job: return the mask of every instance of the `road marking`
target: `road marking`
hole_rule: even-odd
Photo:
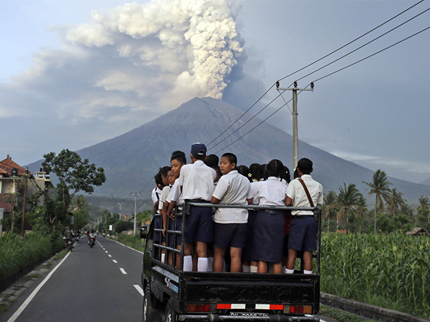
[[[108,251],[105,251],[105,253],[108,253]]]
[[[70,250],[68,253],[63,259],[46,277],[36,288],[12,316],[8,321],[9,322],[14,322],[20,315],[25,309],[32,300],[44,285],[50,278],[54,273],[67,258],[70,254]]]
[[[109,254],[108,256],[111,257],[113,256]]]
[[[140,286],[135,284],[136,285],[133,285],[137,291],[142,295],[140,296],[144,296],[143,290]]]
[[[143,254],[143,252],[130,247],[123,244],[115,240],[113,241],[123,246],[128,248],[141,254]]]
[[[122,268],[120,268],[120,271],[125,275],[128,273]]]
[[[119,263],[115,260],[113,260],[114,263]]]

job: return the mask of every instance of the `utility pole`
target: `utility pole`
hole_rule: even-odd
[[[25,176],[25,188],[24,193],[23,208],[22,219],[21,232],[21,236],[24,237],[25,230],[24,229],[25,216],[26,206],[27,187],[28,174],[29,172],[28,168],[27,168]]]
[[[120,208],[119,213],[119,219],[121,219],[121,207],[122,203],[121,203],[116,204],[119,205],[119,210]]]
[[[293,113],[292,111],[293,119],[293,168],[295,172],[295,170],[297,166],[298,160],[298,120],[297,103],[298,101],[297,96],[297,91],[313,91],[314,87],[313,81],[310,85],[310,89],[305,88],[303,89],[297,88],[297,83],[295,80],[293,88],[280,88],[279,85],[280,87],[279,81],[275,83],[278,91],[282,91],[291,90],[293,94],[292,100],[293,102]]]
[[[136,225],[137,209],[137,197],[138,193],[139,195],[142,193],[138,192],[131,193],[132,195],[134,194],[135,196],[135,202],[134,217],[134,221],[133,236],[137,235],[136,234],[137,224]]]

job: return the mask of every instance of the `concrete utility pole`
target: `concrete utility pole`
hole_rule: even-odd
[[[24,237],[25,232],[24,227],[25,219],[26,205],[27,187],[27,183],[29,171],[28,168],[27,168],[25,176],[25,188],[24,193],[23,208],[21,230],[21,236]]]
[[[119,219],[121,219],[121,209],[122,203],[118,203],[117,205],[119,205]]]
[[[131,193],[132,195],[134,194],[135,196],[135,202],[134,217],[134,221],[133,236],[137,235],[136,234],[137,224],[136,224],[137,208],[137,197],[138,193],[139,195],[142,193],[138,192]]]
[[[304,89],[297,88],[297,83],[295,80],[293,88],[282,88],[278,87],[281,85],[277,81],[276,86],[278,91],[282,91],[291,90],[293,93],[292,102],[293,100],[293,113],[292,111],[293,117],[293,168],[295,172],[295,170],[297,166],[298,160],[298,122],[297,101],[298,101],[297,96],[297,91],[313,91],[314,87],[314,85],[312,82],[310,85],[311,88],[309,89],[304,88]]]

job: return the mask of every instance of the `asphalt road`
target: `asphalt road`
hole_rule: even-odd
[[[91,322],[98,321],[112,321],[133,322],[142,320],[142,307],[143,297],[140,279],[142,264],[142,253],[138,252],[113,241],[99,236],[96,245],[91,249],[84,238],[80,240],[73,250],[35,295],[21,313],[18,307],[22,303],[16,303],[9,311],[11,315],[20,313],[16,319],[12,316],[7,322],[38,321],[48,322],[69,321]],[[31,298],[30,294],[27,301]]]

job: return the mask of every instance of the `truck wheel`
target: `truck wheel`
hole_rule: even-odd
[[[164,322],[178,322],[178,315],[176,311],[174,311],[173,307],[172,302],[170,299],[169,301],[166,308]]]
[[[156,311],[153,307],[152,304],[151,300],[151,296],[149,288],[149,286],[146,286],[144,291],[143,306],[143,321],[145,322],[149,322],[154,321],[154,315]]]

